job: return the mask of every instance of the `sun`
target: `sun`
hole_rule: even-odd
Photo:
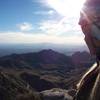
[[[55,10],[60,14],[64,16],[77,16],[77,15],[80,11],[85,0],[46,0],[47,4],[52,8]]]

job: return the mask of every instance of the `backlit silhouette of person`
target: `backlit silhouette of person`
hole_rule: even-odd
[[[85,41],[90,51],[91,55],[95,56],[96,58],[96,62],[85,74],[82,78],[77,86],[77,92],[75,96],[74,100],[100,100],[100,63],[99,65],[100,59],[100,0],[86,0],[86,2],[85,2],[83,7],[80,13],[79,25],[80,25],[83,32],[85,36]]]

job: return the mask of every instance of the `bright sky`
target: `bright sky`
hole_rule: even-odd
[[[79,28],[78,22],[80,10],[83,4],[84,0],[0,0],[0,43],[40,43],[44,42],[55,43],[76,44],[84,44],[84,36],[81,31],[80,26]]]

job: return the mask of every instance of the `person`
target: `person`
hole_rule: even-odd
[[[74,100],[100,100],[100,0],[86,0],[80,13],[79,25],[80,25],[83,32],[85,36],[85,41],[90,51],[91,55],[96,57],[96,62],[84,75],[80,81],[77,85],[77,92],[74,98]]]

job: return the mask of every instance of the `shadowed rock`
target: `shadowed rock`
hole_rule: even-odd
[[[69,95],[67,90],[60,89],[56,88],[53,89],[44,91],[40,93],[40,98],[41,96],[42,100],[72,100],[72,97]]]

